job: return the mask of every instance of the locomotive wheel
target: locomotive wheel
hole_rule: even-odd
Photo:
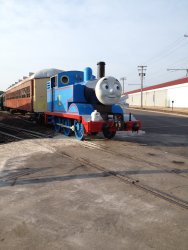
[[[116,133],[116,131],[110,131],[109,127],[104,127],[103,130],[103,134],[105,138],[110,139],[114,137]]]
[[[67,136],[71,136],[72,132],[73,131],[69,128],[64,127],[63,130],[64,135]],[[64,120],[63,124],[67,126],[71,126],[72,125],[71,120],[72,119],[64,119]]]
[[[54,127],[55,131],[59,133],[60,131],[61,133],[61,126],[57,125],[57,124],[62,122],[62,119],[59,117],[55,117],[54,120]]]
[[[75,133],[75,137],[79,140],[84,140],[85,136],[84,138],[84,128],[83,124],[79,122],[76,120],[74,121]]]

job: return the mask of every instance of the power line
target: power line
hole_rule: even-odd
[[[180,58],[172,63],[170,67],[173,67],[175,63],[176,65],[181,63],[181,67],[183,62],[184,64],[184,60],[185,62],[186,64],[188,60],[188,55],[187,55],[184,57]],[[186,60],[187,61],[185,61],[185,60]]]
[[[188,37],[188,35],[184,35],[184,37],[182,37],[182,36],[167,46],[158,54],[157,55],[152,57],[144,63],[151,63],[153,64],[161,60],[163,60],[167,57],[172,54],[179,49],[187,44],[187,42],[185,40],[186,37]]]
[[[166,49],[168,50],[163,50],[163,52],[158,55],[159,56],[153,57],[149,60],[154,62],[151,63],[153,64],[157,62],[168,58],[165,57],[167,57],[179,49],[183,47],[187,44],[187,41],[185,41],[185,37],[186,39],[188,36],[187,34],[185,34],[183,39],[182,36],[176,40],[176,41],[171,44],[170,48]],[[174,66],[175,63],[179,61],[179,62],[183,63],[181,62],[187,58],[187,54],[186,56],[177,60],[175,60],[171,61],[171,68],[173,68],[173,66],[176,69],[177,67],[177,66],[181,68],[180,69],[184,67],[183,65],[178,65],[180,66],[176,65],[175,67]],[[152,77],[154,75],[161,75],[161,71],[162,70],[157,70],[157,72],[152,73]],[[186,70],[187,74],[185,75],[188,76],[188,73],[185,67],[183,70]],[[187,67],[187,66],[188,65],[184,66]],[[162,74],[163,76],[164,74],[164,73]],[[173,48],[172,46],[173,44]],[[163,53],[164,52],[166,53]]]
[[[168,50],[164,53],[163,52],[162,56],[155,57],[157,58],[153,60],[152,64],[156,63],[167,58],[168,57],[172,54],[174,53],[179,49],[187,44],[187,42],[186,41],[182,41],[184,42],[180,44],[173,48]]]

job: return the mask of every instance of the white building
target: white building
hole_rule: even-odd
[[[143,106],[164,107],[172,107],[183,108],[188,108],[188,77],[184,77],[186,78],[179,79],[172,81],[152,86],[144,88],[142,92],[143,96]],[[137,89],[126,93],[128,96],[127,103],[131,106],[141,106],[141,89]]]

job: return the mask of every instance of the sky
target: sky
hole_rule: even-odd
[[[82,70],[86,67],[91,67],[95,76],[97,73],[97,62],[101,61],[105,61],[106,65],[106,75],[115,77],[119,79],[126,76],[125,87],[126,91],[140,88],[140,78],[138,72],[138,66],[141,65],[147,66],[144,82],[145,87],[185,77],[186,70],[172,71],[167,71],[168,68],[173,68],[184,69],[188,68],[188,37],[183,37],[188,34],[188,0],[52,0],[0,0],[0,73],[1,77],[0,82],[0,90],[5,90],[12,84],[32,72],[48,68],[55,68],[65,70]]]

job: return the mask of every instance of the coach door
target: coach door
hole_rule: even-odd
[[[53,88],[55,88],[57,84],[57,80],[56,76],[52,77],[51,78],[51,112],[55,111],[54,110],[54,106],[55,96],[55,89]]]

